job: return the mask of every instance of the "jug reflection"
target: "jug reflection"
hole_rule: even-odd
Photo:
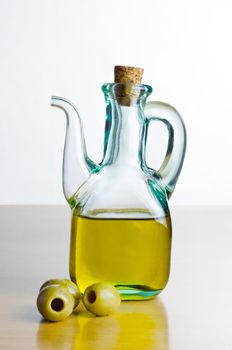
[[[120,308],[120,311],[108,317],[94,317],[84,310],[83,306],[65,321],[57,323],[51,323],[41,322],[38,330],[37,337],[38,349],[43,350],[53,349],[62,350],[66,349],[71,350],[81,349],[82,350],[115,350],[124,348],[128,350],[137,349],[143,350],[150,349],[163,349],[168,350],[168,322],[164,306],[159,298],[154,300],[143,302],[123,302]]]

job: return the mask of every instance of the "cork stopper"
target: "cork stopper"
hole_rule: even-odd
[[[144,72],[143,68],[134,67],[122,66],[115,66],[114,71],[115,80],[114,78],[115,83],[134,84],[140,84],[142,80],[143,70]]]
[[[114,80],[116,84],[120,84],[116,87],[115,92],[116,98],[119,104],[123,106],[130,106],[135,104],[138,100],[140,93],[140,89],[133,84],[141,84],[143,72],[142,68],[135,67],[121,66],[115,66],[114,70],[114,74],[115,78]]]

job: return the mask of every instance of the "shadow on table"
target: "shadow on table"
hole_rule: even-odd
[[[82,306],[63,322],[52,323],[43,321],[40,323],[37,334],[37,343],[38,349],[43,350],[53,349],[60,350],[68,349],[73,350],[77,349],[86,350],[109,350],[124,349],[131,350],[140,349],[138,350],[158,349],[169,350],[168,331],[168,322],[164,306],[159,298],[149,301],[123,302],[119,312],[107,317],[95,317],[86,311]]]

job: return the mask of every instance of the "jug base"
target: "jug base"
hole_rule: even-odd
[[[146,300],[151,299],[162,292],[163,289],[156,289],[156,290],[146,286],[142,285],[114,285],[114,286],[120,294],[121,300]]]

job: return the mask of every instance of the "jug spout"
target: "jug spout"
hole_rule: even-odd
[[[78,111],[73,103],[64,98],[56,96],[52,96],[51,101],[51,106],[61,108],[59,109],[63,110],[66,116],[66,131],[64,148],[63,157],[63,191],[66,199],[72,208],[75,204],[74,195],[78,189],[82,184],[88,177],[90,173],[97,169],[99,167],[92,161],[91,161],[87,155],[86,147],[81,120]]]

